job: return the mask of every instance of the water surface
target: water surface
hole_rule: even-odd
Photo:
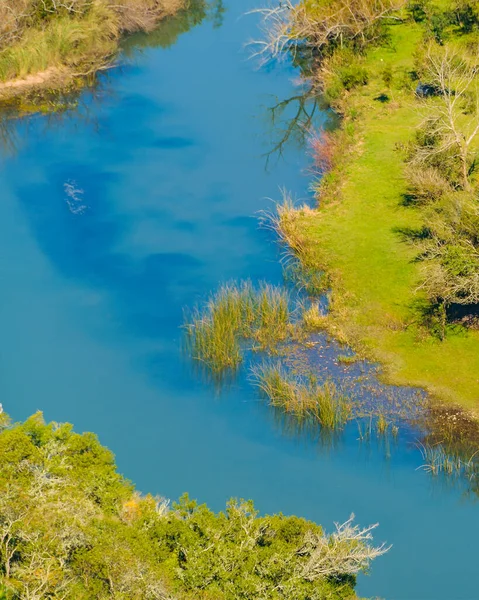
[[[325,449],[314,436],[288,435],[256,397],[244,375],[220,394],[194,373],[180,351],[182,312],[222,282],[234,278],[281,282],[278,250],[270,234],[258,228],[256,214],[278,198],[280,185],[292,190],[300,198],[309,199],[308,160],[305,151],[293,142],[266,164],[264,155],[282,132],[272,126],[268,107],[297,93],[296,74],[287,64],[257,71],[243,45],[257,34],[257,18],[242,16],[256,1],[227,1],[222,25],[207,21],[179,37],[173,47],[166,47],[182,27],[170,23],[142,51],[127,47],[134,63],[108,74],[97,91],[83,93],[79,108],[58,121],[35,118],[19,122],[16,128],[17,153],[3,161],[0,212],[2,297],[0,323],[3,338],[0,381],[3,406],[17,420],[41,408],[48,420],[72,421],[78,430],[92,430],[115,452],[120,470],[142,490],[175,498],[185,491],[219,510],[230,496],[253,498],[261,512],[281,511],[305,516],[332,528],[333,521],[345,521],[354,510],[360,523],[381,522],[376,537],[394,544],[390,554],[374,563],[372,577],[360,577],[359,594],[406,600],[459,600],[479,597],[475,580],[477,561],[471,546],[479,536],[476,502],[459,487],[442,486],[419,469],[422,460],[416,447],[401,440],[388,460],[381,445],[362,446],[353,425],[335,448]]]

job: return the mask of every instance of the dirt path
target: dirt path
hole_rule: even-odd
[[[0,97],[5,96],[14,96],[28,89],[38,88],[47,84],[51,84],[60,80],[64,77],[64,73],[59,69],[55,67],[50,67],[44,71],[29,75],[24,78],[19,78],[4,82],[0,82]]]

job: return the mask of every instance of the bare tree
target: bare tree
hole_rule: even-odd
[[[319,535],[311,532],[307,534],[303,547],[297,552],[307,558],[302,570],[301,576],[307,580],[314,581],[322,578],[356,574],[367,571],[371,561],[389,551],[390,547],[384,543],[376,547],[371,545],[372,537],[372,532],[379,524],[375,524],[365,528],[353,524],[354,514],[352,514],[348,520],[342,524],[336,523],[336,531],[329,536]]]
[[[349,39],[364,45],[378,36],[377,25],[386,18],[390,18],[405,4],[405,0],[334,0],[314,5],[303,2],[296,4],[291,0],[281,0],[278,5],[271,8],[264,8],[253,11],[262,14],[265,40],[254,43],[259,45],[258,53],[266,59],[279,57],[287,50],[295,51],[299,45],[306,45],[320,52],[329,44],[343,45]]]
[[[479,132],[479,83],[477,77],[477,64],[468,60],[466,56],[458,53],[450,48],[431,45],[427,51],[424,78],[436,89],[439,96],[432,108],[428,102],[428,114],[422,124],[428,131],[428,135],[435,142],[419,148],[413,160],[420,163],[428,163],[435,157],[450,155],[460,164],[461,187],[467,191],[471,190],[470,172],[477,155],[474,142]]]

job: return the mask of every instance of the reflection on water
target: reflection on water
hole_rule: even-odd
[[[299,90],[299,93],[284,99],[279,99],[268,108],[271,124],[270,128],[271,132],[271,148],[266,152],[267,164],[272,157],[279,161],[282,158],[284,149],[288,144],[292,144],[298,151],[304,152],[305,142],[311,134],[315,121],[315,116],[319,108],[317,96],[308,86],[304,89]]]
[[[129,65],[101,76],[96,86],[77,97],[77,109],[56,115],[12,121],[13,146],[18,150],[3,162],[0,213],[2,245],[0,268],[3,285],[0,316],[2,336],[0,390],[4,408],[19,420],[41,407],[48,419],[72,421],[79,430],[92,430],[115,452],[120,469],[144,490],[174,498],[185,491],[219,509],[229,496],[252,497],[261,511],[295,513],[330,526],[333,521],[344,521],[353,510],[361,523],[380,521],[379,538],[394,544],[391,552],[374,565],[372,577],[359,579],[359,594],[399,599],[444,600],[476,597],[476,560],[467,543],[479,537],[476,505],[462,498],[460,488],[438,489],[430,475],[420,469],[422,456],[407,428],[400,426],[397,441],[358,441],[359,431],[354,422],[330,445],[314,431],[300,431],[257,399],[244,371],[214,397],[211,385],[200,380],[180,354],[181,328],[184,306],[193,306],[224,281],[247,278],[280,284],[282,272],[275,243],[258,225],[255,213],[269,208],[281,185],[308,199],[307,158],[291,144],[282,145],[282,157],[264,167],[272,139],[281,139],[287,119],[297,114],[297,106],[289,102],[273,130],[269,110],[272,96],[280,100],[296,96],[295,71],[287,64],[265,71],[255,70],[242,47],[255,31],[256,19],[242,16],[257,0],[229,1],[220,28],[207,19],[184,35],[163,31],[163,40],[178,39],[168,50],[152,48],[144,37],[142,50]],[[377,385],[367,364],[338,362],[338,349],[323,337],[308,356],[318,371],[361,386],[364,403],[372,399]],[[316,109],[313,117],[319,129],[327,117]],[[379,388],[376,401],[388,404],[386,388]]]
[[[225,8],[223,0],[189,0],[187,8],[176,15],[163,21],[159,25],[154,31],[147,34],[142,32],[128,36],[122,44],[122,49],[124,56],[130,57],[134,57],[138,50],[149,48],[168,48],[175,44],[180,36],[195,27],[199,25],[206,20],[211,22],[214,28],[218,28],[222,25],[226,8]]]
[[[45,128],[60,127],[63,120],[72,118],[72,110],[79,109],[74,116],[75,120],[81,117],[83,126],[96,126],[92,105],[102,101],[105,95],[112,93],[108,71],[100,76],[91,75],[85,78],[83,89],[73,90],[57,90],[35,91],[25,97],[16,97],[0,104],[0,157],[7,157],[17,152],[20,141],[17,131],[17,120],[21,118],[28,125],[27,115],[31,112],[35,120],[40,114],[42,124]],[[225,11],[223,0],[189,0],[187,9],[160,22],[157,28],[149,34],[142,32],[127,36],[121,45],[121,53],[117,63],[111,67],[123,69],[137,57],[138,53],[147,48],[168,48],[175,44],[180,36],[206,20],[212,22],[214,28],[221,27]],[[25,144],[28,128],[21,137],[21,141]],[[84,93],[84,88],[88,89],[87,102]]]

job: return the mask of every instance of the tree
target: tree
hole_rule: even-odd
[[[422,125],[427,132],[429,142],[417,148],[413,162],[425,164],[446,162],[448,156],[459,164],[459,183],[464,190],[471,190],[470,176],[474,168],[477,155],[475,141],[479,133],[479,85],[477,77],[477,63],[472,61],[465,55],[460,54],[448,47],[440,47],[431,43],[427,51],[425,59],[423,77],[438,93],[433,105],[428,102],[428,113]]]
[[[297,4],[290,0],[281,0],[278,5],[272,8],[266,8],[255,11],[261,13],[264,20],[265,40],[258,42],[261,54],[266,57],[280,57],[287,49],[295,53],[301,47],[306,46],[312,48],[317,53],[321,55],[332,49],[350,44],[360,47],[364,47],[380,38],[383,32],[381,26],[385,19],[390,18],[405,5],[405,0],[303,0]]]
[[[40,413],[23,423],[0,431],[0,598],[11,600],[89,600],[93,598],[120,600],[233,600],[252,597],[258,600],[289,600],[293,598],[344,600],[352,597],[356,574],[367,570],[371,560],[387,551],[384,545],[374,547],[371,542],[371,528],[362,529],[352,524],[352,517],[329,537],[317,524],[295,517],[258,515],[251,501],[230,501],[225,511],[216,514],[185,496],[170,509],[163,499],[140,495],[117,472],[111,455],[92,434],[77,435],[69,425],[45,424]]]

